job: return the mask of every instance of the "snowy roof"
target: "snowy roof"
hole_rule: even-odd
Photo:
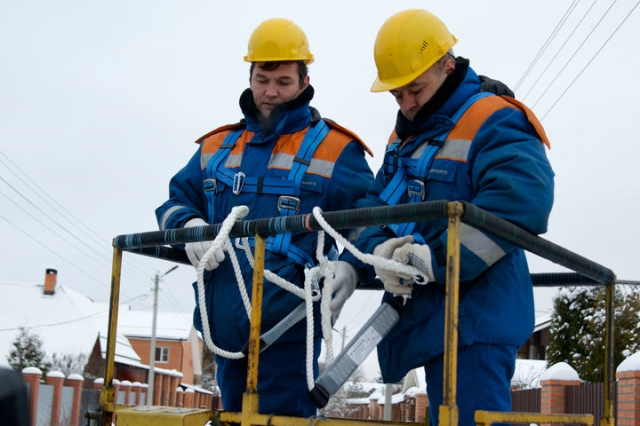
[[[6,365],[8,355],[22,327],[39,336],[42,342],[42,347],[48,357],[54,354],[90,354],[99,336],[102,349],[106,348],[106,338],[108,327],[109,304],[97,303],[91,299],[58,282],[52,295],[44,295],[44,284],[0,282],[0,331],[0,365]],[[132,311],[120,308],[118,318],[118,335],[116,343],[116,361],[126,364],[146,368],[140,361],[140,357],[134,351],[125,336],[136,337],[150,337],[152,326],[152,311]],[[158,312],[156,322],[156,337],[163,339],[187,340],[192,326],[190,315],[180,313]]]
[[[115,362],[123,364],[143,368],[148,368],[148,366],[141,363],[141,359],[132,347],[129,341],[124,336],[118,335],[116,337],[116,347]],[[107,337],[101,333],[99,337],[100,349],[103,360],[106,358],[107,341]]]
[[[102,306],[98,306],[90,299],[61,284],[57,284],[54,295],[44,295],[43,284],[33,284],[0,282],[0,292],[3,296],[0,299],[0,362],[5,363],[22,326],[39,336],[42,342],[42,347],[49,357],[54,353],[65,354],[90,353],[95,343],[102,323],[107,317],[107,313]]]
[[[156,324],[156,337],[161,339],[172,340],[188,340],[192,325],[192,319],[191,315],[183,313],[162,311],[157,313]],[[118,333],[130,337],[139,337],[148,338],[152,335],[153,315],[153,311],[126,310],[120,309],[118,319]]]

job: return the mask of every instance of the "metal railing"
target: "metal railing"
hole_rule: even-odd
[[[396,223],[441,220],[448,220],[444,379],[443,402],[439,409],[439,426],[458,425],[456,397],[457,343],[460,258],[460,223],[465,223],[569,269],[575,272],[538,276],[539,285],[606,285],[606,297],[605,376],[602,426],[614,426],[613,393],[614,374],[613,317],[615,275],[611,270],[466,202],[435,201],[411,204],[329,212],[322,213],[326,222],[335,229],[353,228]],[[311,419],[259,414],[258,410],[257,375],[265,245],[265,237],[285,232],[310,232],[323,230],[310,212],[310,214],[239,221],[230,230],[229,238],[255,237],[254,257],[255,261],[252,293],[252,311],[249,342],[247,382],[241,413],[218,411],[209,413],[215,424],[239,423],[243,426],[274,425],[306,426]],[[101,394],[101,405],[103,409],[103,425],[111,420],[111,414],[127,408],[113,403],[113,376],[122,255],[124,251],[186,264],[190,263],[183,251],[171,248],[170,245],[203,240],[213,240],[221,230],[221,223],[203,227],[202,238],[197,238],[185,229],[174,229],[116,236],[113,241],[113,260],[109,324],[104,385]],[[593,425],[593,415],[517,413],[505,413],[476,411],[476,422],[483,425],[498,422],[557,423]],[[325,418],[313,418],[312,425],[343,425],[373,424],[364,420]],[[394,425],[420,424],[376,420],[376,424]],[[178,424],[189,425],[186,412]],[[195,413],[194,417],[200,421],[202,413]]]

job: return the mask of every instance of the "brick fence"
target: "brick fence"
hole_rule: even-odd
[[[540,378],[540,398],[538,410],[530,411],[545,414],[586,414],[601,413],[604,402],[601,398],[591,404],[598,404],[589,408],[583,413],[571,413],[566,410],[570,405],[567,400],[567,391],[573,389],[587,385],[579,377],[578,373],[566,363],[558,363],[547,369]],[[616,374],[617,384],[617,394],[615,410],[616,426],[640,426],[640,351],[624,360],[618,367]],[[401,395],[394,395],[392,401],[391,420],[421,423],[425,423],[428,406],[427,394],[423,391],[414,392]],[[351,400],[347,403],[347,410],[350,414],[344,417],[357,419],[382,420],[384,411],[384,398],[376,392],[370,399],[362,398]],[[594,425],[600,425],[600,417],[594,414]]]
[[[32,426],[46,424],[52,426],[79,426],[83,424],[84,413],[80,413],[84,378],[76,373],[65,378],[64,374],[58,371],[49,372],[46,376],[46,380],[42,382],[42,371],[34,367],[29,367],[22,370],[22,376],[28,388],[29,400],[29,416]],[[179,378],[173,377],[167,379],[159,378],[155,386],[154,404],[159,405],[192,408],[219,408],[219,398],[204,389],[185,386],[180,384]],[[148,385],[137,382],[113,380],[115,403],[126,405],[145,405]],[[103,379],[96,379],[93,384],[93,392],[100,390],[103,384]]]

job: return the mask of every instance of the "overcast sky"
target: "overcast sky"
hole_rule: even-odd
[[[58,281],[99,301],[108,300],[112,257],[111,239],[117,235],[157,230],[154,210],[168,197],[168,182],[196,150],[195,139],[216,127],[241,119],[237,98],[248,85],[248,64],[243,61],[250,32],[263,20],[273,17],[291,18],[305,30],[316,60],[310,67],[311,83],[317,91],[312,104],[327,117],[357,132],[376,154],[369,163],[377,171],[398,108],[390,94],[368,91],[376,75],[372,52],[375,36],[381,24],[393,13],[412,7],[427,8],[441,17],[458,40],[454,53],[469,58],[475,71],[506,82],[533,109],[546,128],[552,147],[548,154],[556,174],[556,199],[546,238],[612,269],[622,279],[639,280],[637,253],[640,178],[637,171],[640,98],[639,14],[636,0],[588,2],[548,0],[528,1],[499,0],[431,1],[346,0],[336,1],[164,1],[152,0],[94,2],[65,0],[53,2],[25,0],[0,4],[0,233],[4,247],[0,259],[0,281],[43,283],[46,268],[58,269]],[[150,307],[153,276],[174,266],[170,263],[124,253],[122,301],[136,298],[134,308]],[[191,286],[196,272],[183,265],[162,280],[161,308],[190,313],[193,306]],[[353,318],[367,318],[377,306],[378,294],[369,294],[366,306],[350,304],[341,319],[349,325]],[[532,272],[549,272],[564,269],[530,255]],[[549,312],[549,297],[539,300],[536,313]]]

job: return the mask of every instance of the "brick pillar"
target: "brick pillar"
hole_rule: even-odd
[[[81,407],[82,391],[84,379],[81,375],[77,374],[71,374],[67,379],[68,385],[73,388],[73,396],[71,413],[70,426],[79,426],[80,408]]]
[[[179,386],[176,390],[176,406],[179,407],[184,407],[184,390],[180,387]]]
[[[172,380],[172,377],[168,375],[163,376],[162,387],[162,396],[163,396],[162,400],[159,401],[160,405],[166,406],[170,405],[170,400],[171,394],[174,388],[173,388],[171,384]]]
[[[162,405],[161,398],[162,400],[163,382],[166,376],[159,374],[156,369],[154,383],[153,397],[153,401],[150,405]]]
[[[184,406],[188,408],[194,408],[194,399],[195,393],[193,389],[189,388],[185,390],[184,397]]]
[[[142,385],[141,383],[136,381],[132,383],[132,385],[131,389],[135,396],[134,401],[134,405],[142,405],[141,400]]]
[[[27,367],[22,370],[22,374],[24,381],[28,384],[29,388],[29,413],[31,425],[34,426],[36,425],[37,415],[37,407],[40,383],[42,372],[39,368],[35,367]]]
[[[121,386],[121,384],[119,380],[117,379],[113,379],[112,384],[113,384],[114,392],[114,403],[117,404],[121,403],[119,399],[119,394]]]
[[[93,384],[93,389],[96,390],[101,390],[102,386],[104,383],[104,379],[102,378],[95,378]]]
[[[176,389],[180,387],[179,386],[181,379],[181,375],[178,375],[176,371],[174,369],[173,372],[175,374],[171,376],[170,385],[170,394],[169,405],[172,406],[177,406],[177,399],[176,401],[177,396]]]
[[[552,366],[544,372],[540,378],[541,390],[541,414],[565,414],[565,388],[569,386],[577,386],[582,384],[577,372],[565,362],[561,362]]]
[[[126,405],[132,405],[134,404],[130,404],[130,397],[132,388],[131,386],[131,382],[127,380],[123,380],[120,384],[120,390],[124,392],[124,400],[120,402]]]
[[[418,423],[426,423],[427,413],[428,405],[429,407],[428,397],[426,393],[417,393],[415,396],[415,418],[412,420]]]
[[[640,352],[637,352],[623,361],[618,367],[616,376],[618,384],[617,409],[617,415],[616,422],[618,426],[635,426],[640,424],[640,367]]]
[[[379,405],[377,398],[373,398],[375,399],[370,399],[370,417],[373,421],[378,419]]]
[[[60,417],[62,397],[62,390],[64,383],[65,377],[63,373],[59,371],[52,371],[47,374],[46,378],[47,384],[53,386],[53,396],[51,412],[51,419],[50,426],[58,426],[60,423]]]

